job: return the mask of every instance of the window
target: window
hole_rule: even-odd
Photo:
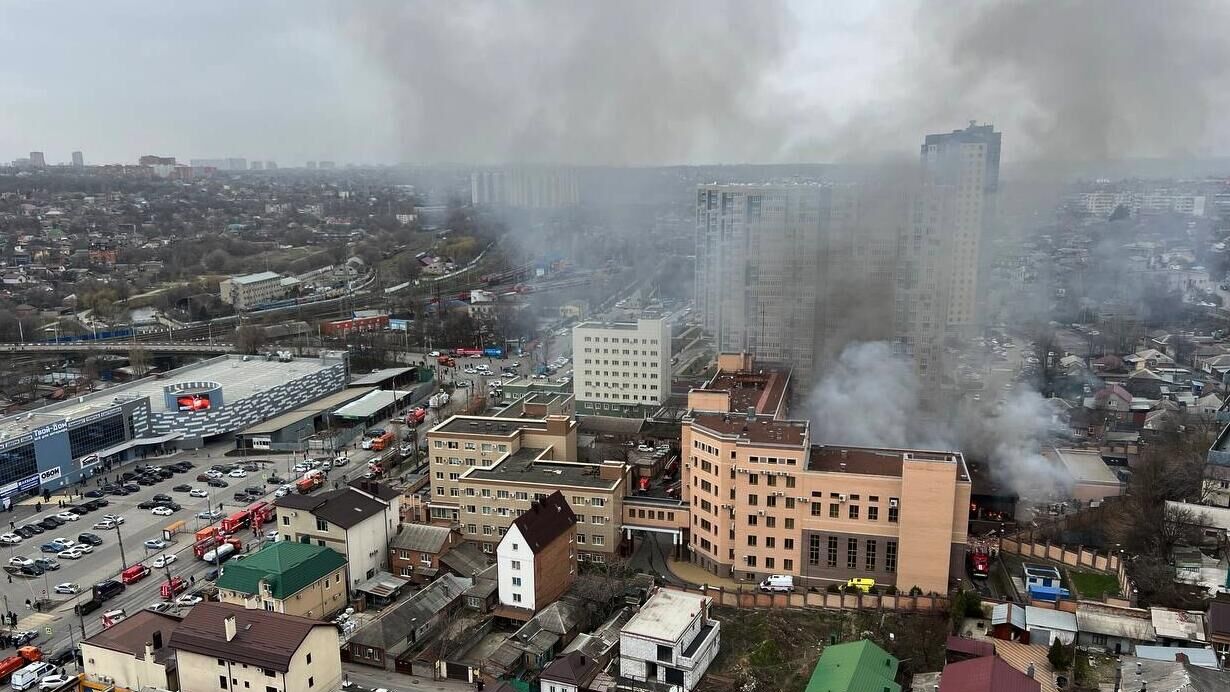
[[[856,569],[857,567],[858,540],[853,538],[847,538],[847,569]]]
[[[838,539],[834,536],[829,536],[827,543],[827,566],[833,568],[837,566],[838,554]]]
[[[605,542],[605,537],[601,535],[591,535],[591,543],[596,546],[603,546]]]
[[[749,506],[758,506],[758,496],[754,494],[748,494],[748,502]]]
[[[576,542],[579,544],[586,544],[586,534],[582,534],[578,533],[576,536]]]
[[[514,602],[521,602],[522,600],[521,594],[517,593],[513,593],[512,598]]]
[[[290,517],[286,515],[282,515],[282,524],[285,526],[289,526],[290,522]]]
[[[811,502],[811,516],[821,516],[823,511],[822,508],[823,507],[822,503],[816,502]]]
[[[518,560],[514,560],[510,562],[511,569],[517,570],[521,569],[521,562]]]
[[[314,685],[314,678],[313,676],[309,676],[307,683],[309,688],[313,687]]]
[[[322,531],[328,531],[328,522],[325,520],[317,517],[316,522],[316,526],[317,530]]]
[[[839,518],[840,505],[835,503],[830,504],[829,513],[830,518]]]
[[[895,572],[897,561],[897,541],[888,541],[886,545],[885,566],[885,571],[892,573]]]
[[[673,662],[673,652],[671,646],[657,645],[657,660],[665,662]]]
[[[765,548],[775,548],[775,537],[770,536],[765,538]]]
[[[855,520],[859,518],[859,505],[850,505],[848,509],[848,514],[849,518]]]
[[[794,529],[795,525],[795,520],[792,518],[785,518],[785,523],[784,528],[789,530],[790,529]]]
[[[878,507],[874,506],[868,506],[867,519],[870,521],[878,521]]]
[[[766,557],[764,566],[768,569],[773,569],[775,566],[775,558],[771,557]]]
[[[893,523],[898,522],[899,512],[898,502],[897,498],[890,498],[890,503],[888,511],[888,522]]]
[[[261,670],[266,677],[275,677],[275,672],[271,669],[265,668]]]
[[[757,535],[747,535],[747,545],[750,547],[755,547],[757,544]]]
[[[520,577],[512,577],[512,585],[515,586],[521,586],[522,584],[522,578]]]
[[[274,687],[270,686],[266,686],[265,691],[266,692],[278,692],[278,690]]]
[[[876,567],[876,560],[877,540],[866,540],[865,545],[865,554],[864,558],[865,568],[868,571],[875,571]]]
[[[222,689],[228,689],[228,678],[224,675],[219,675],[219,687]]]
[[[793,559],[783,559],[783,569],[787,571],[793,570]]]
[[[1094,633],[1092,636],[1092,644],[1104,646],[1107,644],[1107,635],[1103,634]]]
[[[794,538],[785,538],[783,548],[786,550],[794,550]]]

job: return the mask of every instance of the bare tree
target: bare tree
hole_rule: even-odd
[[[143,377],[148,372],[150,359],[149,353],[143,346],[137,345],[133,345],[128,354],[129,364],[133,372],[133,378]]]

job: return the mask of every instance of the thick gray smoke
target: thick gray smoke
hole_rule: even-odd
[[[1058,488],[1062,480],[1041,453],[1042,442],[1054,428],[1054,413],[1037,391],[1015,390],[988,409],[972,401],[937,415],[932,404],[924,402],[922,389],[910,362],[894,353],[884,341],[849,344],[812,392],[808,405],[814,441],[818,443],[956,450],[973,459],[986,460],[996,478],[1025,497],[1045,497]]]
[[[430,3],[374,2],[347,5],[340,22],[347,38],[388,83],[402,156],[405,161],[478,163],[529,162],[633,164],[866,160],[886,152],[913,151],[921,133],[949,130],[972,118],[994,123],[1009,136],[1006,159],[1067,161],[1219,153],[1230,147],[1230,133],[1217,115],[1230,99],[1221,86],[1230,75],[1229,4],[1215,0],[1174,0],[1163,5],[1145,0],[951,2],[920,0],[916,6],[888,3],[847,26],[809,4],[633,0],[618,2],[523,1]],[[845,81],[833,75],[852,70],[859,76]]]

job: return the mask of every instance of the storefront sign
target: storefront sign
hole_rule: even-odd
[[[252,449],[267,450],[271,449],[271,437],[253,437],[251,440]]]

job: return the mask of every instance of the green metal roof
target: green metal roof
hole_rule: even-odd
[[[258,551],[238,560],[233,560],[226,564],[216,583],[218,588],[250,594],[257,594],[261,580],[268,582],[272,597],[280,600],[292,595],[341,567],[346,563],[345,557],[330,548],[289,541],[279,541],[270,544]]]
[[[899,661],[868,639],[825,647],[806,688],[806,692],[901,692],[901,686],[895,682]]]

